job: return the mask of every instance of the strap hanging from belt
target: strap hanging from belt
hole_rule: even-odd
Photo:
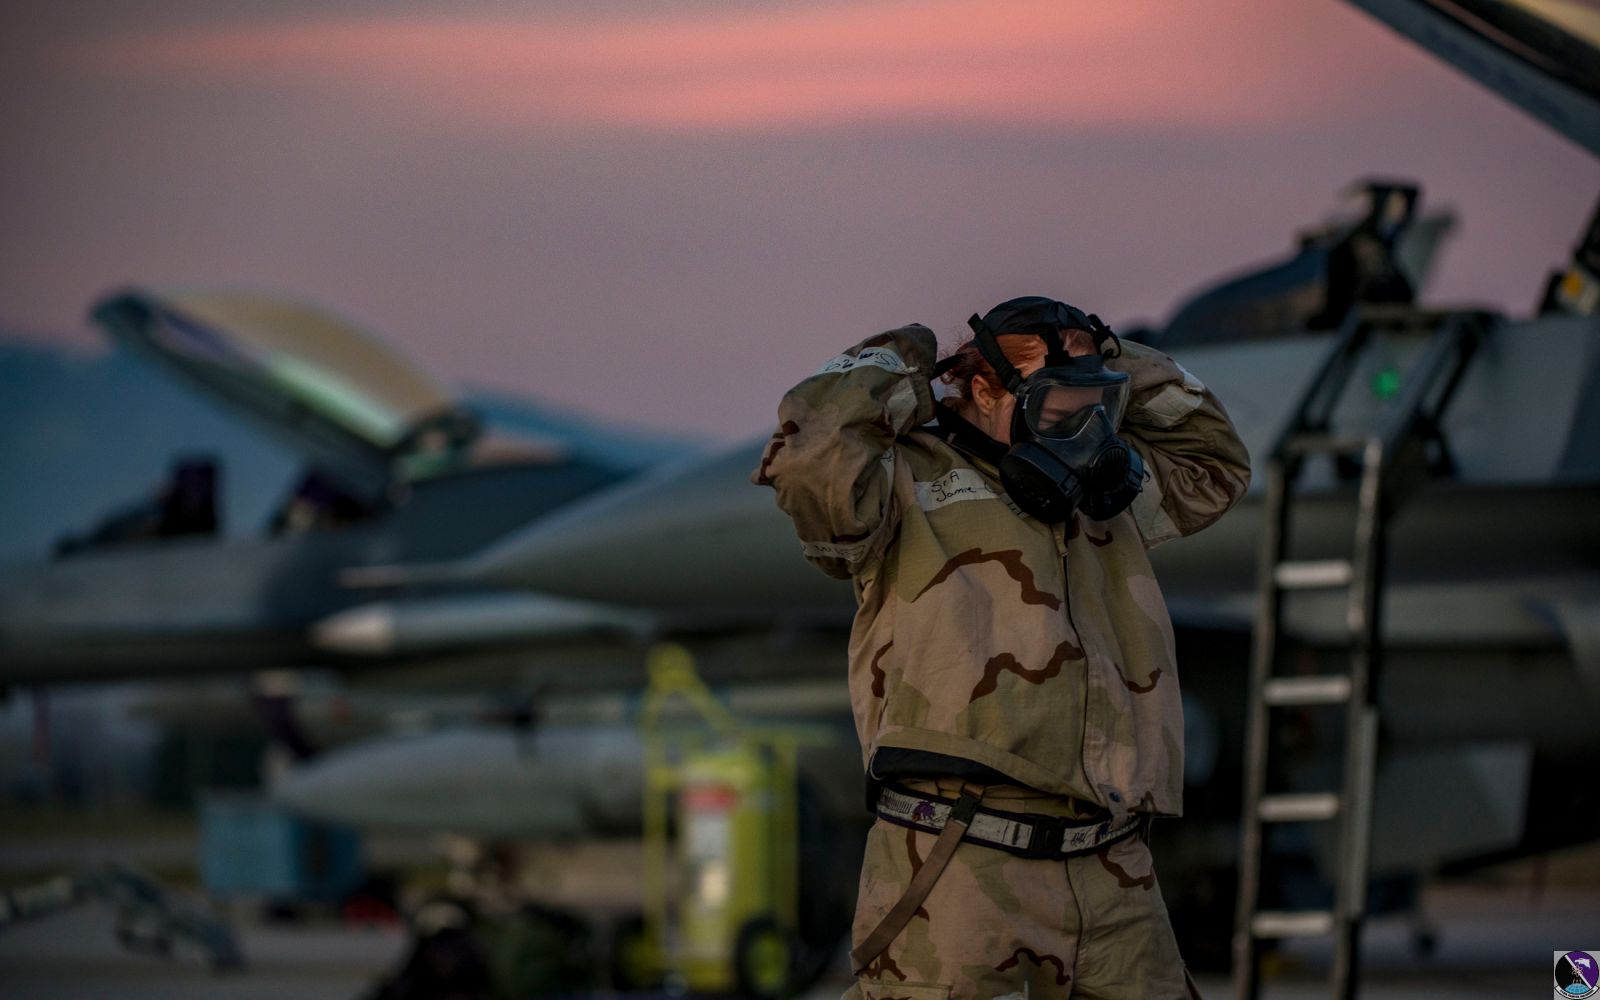
[[[965,835],[976,813],[985,790],[982,786],[963,785],[961,792],[925,861],[912,878],[903,895],[851,955],[853,969],[858,974],[887,949],[926,899]]]

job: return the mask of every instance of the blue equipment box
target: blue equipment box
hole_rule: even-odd
[[[209,794],[201,803],[201,876],[204,889],[213,896],[336,902],[363,880],[364,868],[359,834],[347,828],[294,817],[254,794]]]

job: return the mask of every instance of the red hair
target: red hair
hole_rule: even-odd
[[[941,379],[958,392],[961,399],[972,400],[972,379],[980,374],[993,385],[1000,387],[999,379],[993,368],[983,356],[975,340],[970,337],[948,356],[957,359]],[[997,340],[1003,354],[1011,364],[1019,368],[1044,356],[1046,349],[1045,341],[1035,336],[1003,335]]]

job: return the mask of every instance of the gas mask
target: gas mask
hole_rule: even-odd
[[[1117,435],[1129,392],[1128,375],[1106,369],[1101,353],[1074,357],[1067,353],[1061,332],[1078,328],[1092,334],[1098,347],[1113,334],[1099,319],[1064,303],[1041,297],[1023,297],[1004,302],[981,317],[975,314],[969,321],[978,349],[1008,391],[1016,398],[1008,450],[968,424],[969,429],[989,442],[983,450],[997,465],[1004,490],[1022,511],[1046,523],[1062,523],[1077,509],[1093,520],[1106,520],[1127,508],[1142,487],[1145,467],[1138,453]],[[996,338],[1000,334],[1033,334],[1046,342],[1045,366],[1025,379],[1005,357]],[[945,410],[939,417],[946,426],[966,422]],[[942,375],[952,364],[949,358],[935,370]],[[972,435],[957,430],[952,440]]]

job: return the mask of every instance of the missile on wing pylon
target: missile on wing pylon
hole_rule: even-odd
[[[509,727],[469,726],[382,738],[328,753],[280,774],[269,789],[275,802],[299,814],[369,830],[447,831],[469,836],[571,837],[636,828],[642,792],[642,750],[637,730],[629,725],[540,727],[528,732]]]
[[[645,635],[651,625],[647,615],[589,602],[530,593],[479,593],[381,601],[352,607],[328,616],[311,627],[312,644],[328,652],[361,657],[386,657],[435,652],[452,648],[560,640],[604,634],[628,636]]]

